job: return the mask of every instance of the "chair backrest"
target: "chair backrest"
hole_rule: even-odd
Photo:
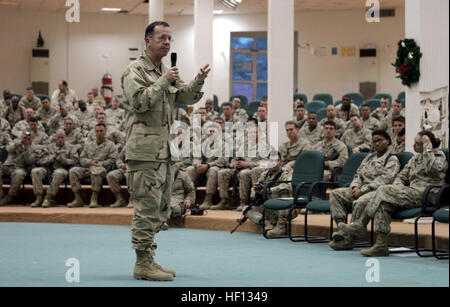
[[[401,100],[405,100],[405,95],[406,97],[405,92],[406,91],[403,91],[399,93],[397,97],[397,99]]]
[[[324,167],[324,163],[325,159],[322,153],[318,151],[307,151],[300,153],[296,160],[292,176],[292,188],[294,192],[297,185],[302,182],[315,182],[323,180]],[[306,196],[309,190],[310,184],[304,186],[300,191],[299,195]]]
[[[401,152],[396,154],[399,160],[400,164],[400,168],[403,169],[409,161],[414,155],[413,153],[409,152]]]
[[[338,181],[338,186],[341,187],[346,187],[352,182],[355,175],[362,162],[364,159],[368,154],[369,153],[353,153],[347,160],[345,164],[344,165],[343,169]]]
[[[20,101],[22,97],[22,95],[14,93],[11,93],[11,97],[16,96]]]
[[[256,113],[260,104],[260,101],[253,101],[247,106],[246,110],[249,117],[252,116],[254,117],[253,114]]]
[[[319,100],[325,102],[326,106],[334,104],[333,103],[333,98],[331,94],[325,93],[320,93],[313,96],[313,100]]]
[[[320,121],[325,118],[327,117],[326,110],[326,108],[320,108],[317,112],[318,121]]]
[[[334,106],[339,106],[337,105],[342,104],[342,100],[337,100],[336,102],[335,100]]]
[[[381,107],[381,100],[379,99],[371,99],[367,100],[363,103],[369,106],[372,112],[376,109],[380,107]]]
[[[306,109],[308,113],[314,112],[317,113],[319,109],[324,108],[326,108],[326,106],[325,102],[321,101],[311,101],[307,103],[306,102],[305,109]]]
[[[295,102],[297,99],[302,98],[305,104],[308,102],[307,95],[302,93],[297,93],[293,95],[293,101]]]
[[[391,103],[392,103],[392,95],[387,93],[379,93],[375,94],[372,98],[373,99],[380,99],[381,101],[381,98],[386,97],[388,97]]]
[[[48,95],[42,94],[35,94],[35,96],[39,98],[40,100],[44,100],[42,99],[46,98],[50,100],[50,97]]]
[[[240,95],[237,95],[230,97],[230,104],[235,97],[240,98],[241,102],[240,104],[240,108],[241,108],[245,109],[246,108],[248,104],[248,100],[246,96]]]
[[[405,99],[398,99],[401,101],[403,109],[404,107],[405,109],[406,105]]]
[[[352,103],[353,103],[358,106],[361,106],[363,102],[363,97],[361,93],[355,92],[351,92],[353,93],[348,93],[345,95],[350,96]]]

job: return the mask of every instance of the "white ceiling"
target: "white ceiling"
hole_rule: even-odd
[[[144,0],[79,0],[81,11],[83,13],[95,13],[114,14],[100,11],[101,7],[113,7],[128,11],[129,14],[135,14],[148,15],[148,4],[144,3]],[[310,11],[333,10],[358,10],[367,9],[365,5],[366,0],[294,0],[295,4],[295,11]],[[65,4],[67,0],[0,0],[0,8],[7,8],[21,10],[30,10],[63,12],[67,10]],[[225,14],[267,14],[267,0],[243,0],[242,4],[235,10],[230,9],[222,5],[216,0],[215,1],[215,10],[223,10]],[[165,14],[170,15],[189,15],[193,14],[193,10],[194,0],[165,0]],[[380,5],[382,9],[404,7],[405,0],[380,0]]]

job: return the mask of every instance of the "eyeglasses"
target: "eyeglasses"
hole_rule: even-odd
[[[169,42],[173,42],[175,40],[171,37],[169,37],[164,35],[159,37],[155,37],[153,38],[159,42],[165,42],[168,38]]]

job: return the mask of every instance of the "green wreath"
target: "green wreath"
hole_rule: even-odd
[[[420,60],[423,54],[420,52],[420,48],[416,43],[414,39],[405,39],[399,41],[398,44],[397,59],[392,65],[396,67],[396,73],[400,75],[396,77],[401,79],[403,85],[410,87],[412,83],[418,82],[420,77]]]

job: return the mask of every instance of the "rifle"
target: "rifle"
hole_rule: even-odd
[[[256,206],[259,206],[263,204],[265,200],[263,195],[258,195],[257,193],[257,195],[253,201],[243,210],[242,214],[243,214],[242,218],[238,220],[238,224],[235,227],[230,233],[232,234],[248,219],[247,215],[246,215],[248,211],[252,208]]]

